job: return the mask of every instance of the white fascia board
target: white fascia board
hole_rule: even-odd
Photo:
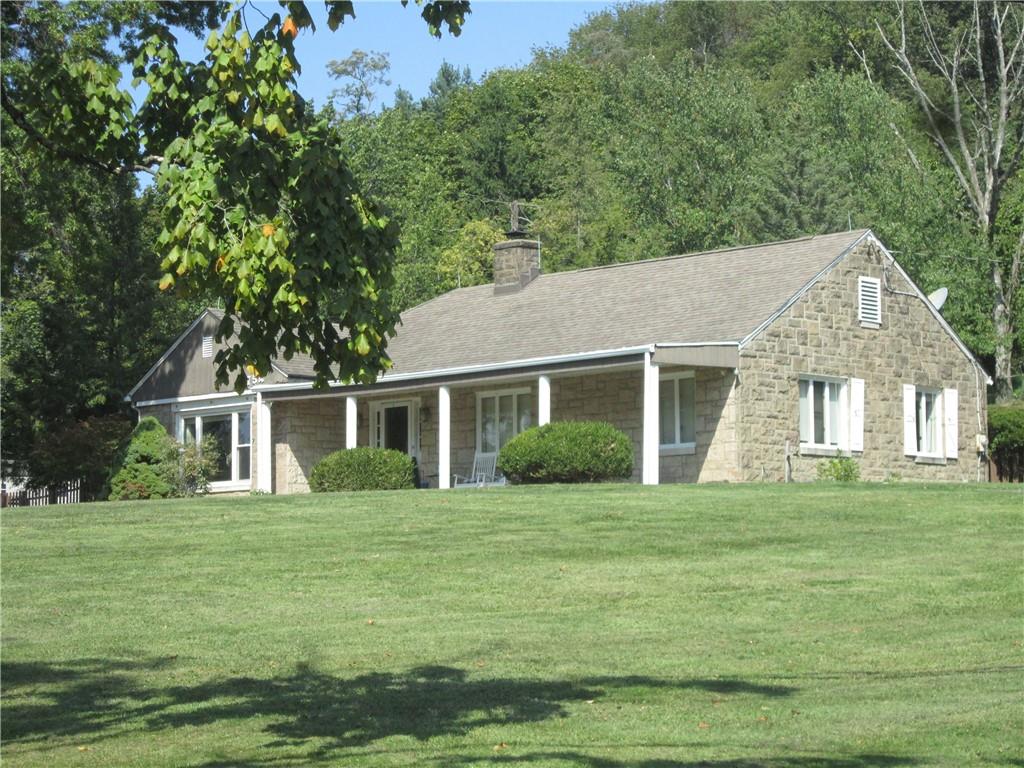
[[[780,317],[812,288],[855,248],[867,239],[871,238],[877,240],[869,229],[855,241],[847,247],[823,269],[813,277],[767,319],[739,342],[739,347],[742,348]]]
[[[981,364],[962,340],[926,296],[895,259],[889,251],[873,233],[869,232],[870,238],[890,261],[905,281],[911,286],[912,290],[967,358],[973,364],[985,375],[987,384],[991,385],[993,382]]]
[[[653,351],[655,344],[571,354],[523,359],[500,363],[466,366],[390,375],[382,375],[374,384],[384,385],[408,381],[512,370],[520,368],[559,364],[625,356]],[[252,387],[252,391],[269,392],[291,391],[312,388],[314,384],[310,381],[275,384],[263,384]],[[330,381],[327,386],[335,388],[349,386],[341,381]]]
[[[176,398],[168,398],[146,401],[140,401],[133,406],[137,408],[173,404],[197,402],[206,400],[223,399],[231,398],[237,400],[239,403],[250,402],[254,400],[254,393],[247,389],[240,395],[234,392],[226,393],[215,393],[200,395],[185,396]]]
[[[188,327],[170,346],[165,352],[128,393],[124,397],[124,402],[131,402],[132,396],[143,384],[168,358],[171,354],[210,312],[209,308],[203,310],[200,314]]]
[[[687,348],[713,346],[740,346],[740,341],[715,341],[713,342],[658,342],[653,346],[656,348]]]

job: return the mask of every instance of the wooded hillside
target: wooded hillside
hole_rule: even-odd
[[[1020,388],[1024,342],[1024,296],[1019,289],[1024,230],[1024,188],[1018,168],[1024,143],[1021,97],[1022,7],[958,4],[906,7],[902,50],[900,6],[887,3],[668,3],[623,7],[595,16],[573,32],[566,49],[539,50],[524,68],[491,72],[479,78],[446,64],[422,101],[400,90],[393,105],[376,104],[357,78],[386,72],[386,61],[368,55],[333,68],[344,93],[359,95],[358,105],[318,105],[339,136],[362,194],[391,210],[399,228],[391,306],[403,310],[451,288],[490,281],[491,247],[509,226],[510,203],[518,201],[529,232],[541,240],[546,272],[863,227],[872,228],[925,291],[950,286],[944,314],[1007,390],[1011,374]],[[5,460],[60,474],[78,470],[53,463],[53,448],[88,419],[122,412],[121,397],[211,296],[180,297],[159,292],[159,192],[54,155],[12,122],[5,100],[2,155],[3,435]],[[980,219],[965,173],[993,182],[984,223]],[[916,65],[917,84],[899,67],[901,50]],[[993,136],[1003,143],[993,159]],[[474,34],[470,16],[463,34]]]

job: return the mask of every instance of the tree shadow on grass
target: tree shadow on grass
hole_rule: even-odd
[[[55,737],[85,737],[93,741],[127,734],[202,727],[230,721],[250,721],[270,740],[258,746],[262,766],[337,762],[347,750],[370,747],[374,742],[401,735],[422,741],[441,736],[463,736],[478,728],[538,722],[568,716],[571,704],[629,693],[630,698],[657,689],[697,690],[718,694],[776,698],[789,696],[798,689],[729,678],[664,679],[641,676],[609,676],[560,681],[556,680],[471,677],[465,670],[447,666],[416,667],[402,672],[381,672],[348,677],[332,675],[302,663],[289,673],[267,678],[243,677],[216,678],[194,685],[147,685],[153,674],[178,663],[175,659],[121,660],[89,659],[58,664],[5,662],[2,668],[3,702],[2,737],[6,743],[35,743]],[[571,751],[500,755],[442,761],[445,765],[562,762],[587,768],[693,768],[704,765],[714,768],[857,768],[909,765],[913,762],[885,756],[866,756],[833,760],[797,757],[755,761],[689,763],[658,761],[622,762]],[[254,765],[252,759],[234,763],[229,758],[206,766]]]
[[[0,712],[0,740],[4,743],[64,736],[99,735],[128,718],[137,718],[146,711],[146,701],[151,695],[150,691],[140,687],[136,681],[137,673],[157,671],[176,664],[176,656],[141,660],[80,659],[56,664],[37,662],[15,662],[3,661],[0,665]]]
[[[511,755],[491,756],[480,758],[463,758],[443,761],[445,766],[470,765],[515,766],[537,763],[573,765],[577,768],[895,768],[918,765],[919,761],[912,758],[881,754],[865,754],[842,756],[782,756],[761,758],[685,761],[666,759],[647,759],[623,761],[596,756],[574,751],[551,751]]]

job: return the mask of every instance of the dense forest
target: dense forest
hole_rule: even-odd
[[[697,3],[626,5],[594,16],[572,32],[567,47],[535,51],[529,65],[480,77],[445,64],[421,101],[400,90],[392,105],[376,103],[373,90],[388,72],[386,52],[368,52],[331,65],[340,87],[334,102],[318,107],[339,135],[360,188],[391,211],[399,226],[394,285],[386,299],[399,311],[450,289],[490,281],[491,246],[505,235],[512,201],[518,202],[528,230],[543,243],[544,270],[554,271],[864,227],[872,228],[926,292],[947,285],[951,296],[942,312],[994,375],[1001,366],[1004,398],[1012,380],[1022,388],[1024,294],[1019,289],[1024,230],[1024,186],[1018,168],[1024,143],[1020,71],[1003,67],[992,17],[1001,14],[1010,43],[1022,24],[1020,9],[942,3],[921,11],[885,3]],[[45,480],[85,473],[81,448],[115,435],[125,393],[210,297],[159,291],[157,190],[141,190],[132,176],[107,174],[53,154],[20,130],[4,111],[2,156],[3,458]],[[975,80],[995,90],[1001,73],[1010,75],[995,157],[982,103],[953,104],[936,50],[950,50],[977,30]],[[463,34],[474,34],[470,16]]]

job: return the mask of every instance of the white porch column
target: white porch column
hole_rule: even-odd
[[[438,487],[442,489],[450,488],[451,479],[450,460],[450,389],[446,386],[440,386],[438,390]]]
[[[538,409],[537,424],[540,426],[550,423],[550,377],[546,375],[540,375],[538,381]]]
[[[358,415],[357,406],[358,402],[356,397],[352,396],[346,396],[346,418],[345,422],[346,430],[346,436],[345,445],[346,449],[351,449],[357,446]]]
[[[271,414],[271,403],[263,399],[260,391],[256,393],[257,442],[257,490],[268,493],[272,492],[272,456],[273,452]]]
[[[642,482],[646,485],[659,485],[659,376],[657,367],[652,364],[652,355],[649,351],[644,354],[643,397],[642,468]]]

